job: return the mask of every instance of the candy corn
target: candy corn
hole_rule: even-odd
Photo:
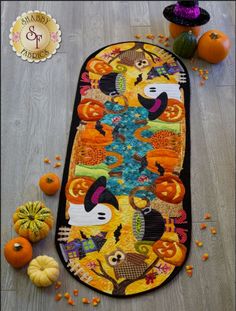
[[[204,216],[204,219],[208,220],[206,219],[211,219],[211,214],[210,213],[206,213]]]
[[[64,296],[66,299],[70,299],[71,297],[69,293],[67,291],[64,295]]]
[[[207,225],[203,223],[204,224],[200,224],[200,229],[203,230],[207,228]]]
[[[210,228],[211,233],[215,235],[217,232],[216,228],[215,227],[211,227],[213,228]]]
[[[61,160],[61,156],[60,155],[56,155],[55,158],[56,160],[60,161]]]
[[[61,165],[61,163],[60,162],[56,162],[54,165],[54,168],[60,167]]]
[[[70,298],[69,298],[67,303],[71,305],[75,305],[75,302]]]
[[[49,164],[52,162],[46,157],[44,159],[44,163]]]
[[[55,289],[56,289],[60,288],[62,284],[61,281],[57,281],[55,284]]]
[[[61,300],[62,296],[62,294],[60,293],[58,293],[56,294],[54,299],[56,300],[54,301],[58,301]]]
[[[152,34],[147,34],[146,37],[147,39],[151,39],[151,40],[155,39],[155,36]]]
[[[198,247],[202,247],[203,246],[203,242],[196,240],[195,242]]]
[[[90,303],[88,299],[89,298],[84,298],[86,297],[82,298],[82,302],[85,304],[89,304]]]
[[[77,290],[79,289],[74,289],[73,292],[74,295],[77,296],[78,296],[79,291]]]
[[[204,261],[208,260],[209,256],[207,253],[204,253],[202,256],[202,260]]]
[[[186,265],[185,269],[186,267],[186,273],[187,273],[189,277],[191,277],[193,272],[193,266],[191,265]]]

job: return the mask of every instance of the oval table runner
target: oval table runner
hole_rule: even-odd
[[[87,58],[81,69],[74,107],[59,203],[56,232],[56,247],[61,260],[67,270],[80,282],[102,293],[114,296],[125,297],[150,291],[167,283],[179,272],[185,261],[189,252],[191,235],[190,164],[190,133],[189,114],[190,86],[188,73],[182,62],[172,53],[158,46],[148,43],[131,41],[109,45],[95,52]]]

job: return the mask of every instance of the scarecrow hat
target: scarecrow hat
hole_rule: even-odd
[[[149,120],[154,120],[160,116],[163,113],[167,106],[168,97],[166,92],[162,92],[156,99],[152,98],[146,98],[139,94],[138,95],[138,99],[141,105],[148,110],[148,116]]]
[[[90,212],[98,203],[108,203],[112,205],[117,209],[119,209],[118,201],[117,200],[115,196],[107,189],[106,188],[106,178],[103,176],[101,176],[93,183],[89,189],[86,194],[84,203],[86,212]]]
[[[208,12],[198,6],[198,2],[199,1],[196,0],[192,1],[177,1],[177,3],[173,5],[168,6],[164,9],[163,14],[166,19],[176,24],[187,26],[199,26],[205,24],[210,20],[210,16]]]

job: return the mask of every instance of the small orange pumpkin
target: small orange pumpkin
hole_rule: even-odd
[[[153,244],[152,249],[153,247],[153,250],[157,255],[159,257],[166,262],[176,266],[181,266],[184,260],[186,255],[187,249],[184,245],[180,243],[162,239],[163,240],[159,240]]]
[[[147,168],[154,173],[158,173],[157,163],[161,165],[165,170],[165,172],[172,172],[176,169],[177,169],[180,162],[179,156],[178,155],[175,151],[167,149],[155,149],[157,150],[152,150],[148,151],[146,155],[148,164]]]
[[[26,265],[32,258],[33,253],[31,244],[28,240],[22,237],[17,237],[13,239],[12,239],[5,244],[4,249],[4,255],[8,263],[15,268],[20,268]]]
[[[86,194],[91,185],[94,183],[95,179],[88,177],[83,177],[70,178],[66,185],[65,192],[67,200],[72,203],[79,204],[83,203]]]
[[[86,121],[96,121],[100,119],[104,116],[104,105],[100,102],[96,100],[88,98],[84,98],[79,104],[77,110],[78,114],[80,119]]]
[[[181,202],[182,202],[183,199],[185,194],[185,188],[182,182],[179,177],[176,176],[171,174],[167,174],[163,176],[160,176],[155,182],[155,191],[158,198],[166,202],[171,203],[177,204]]]
[[[50,172],[41,176],[39,182],[39,186],[42,191],[47,195],[53,195],[59,190],[60,186],[60,178],[54,173],[50,173]]]
[[[182,32],[189,32],[191,30],[193,34],[197,37],[198,37],[201,30],[201,27],[199,26],[195,26],[193,27],[180,25],[170,22],[169,25],[169,29],[170,33],[173,38],[177,38]]]
[[[104,75],[108,74],[113,71],[113,68],[109,64],[102,60],[95,58],[93,58],[89,60],[87,64],[86,69],[87,70],[90,72],[101,75]]]
[[[226,58],[230,50],[231,43],[229,38],[226,34],[221,31],[217,30],[209,30],[200,37],[198,44],[198,56],[204,60],[215,64],[220,62]]]
[[[111,144],[113,140],[113,136],[112,134],[113,128],[110,126],[105,124],[101,124],[101,130],[96,129],[96,123],[94,122],[89,122],[91,123],[87,123],[83,129],[81,129],[80,136],[80,140],[82,144],[87,145],[103,146]]]
[[[183,119],[185,115],[185,108],[183,104],[179,101],[175,99],[168,99],[168,103],[166,108],[163,113],[159,116],[159,119],[166,122],[175,122],[179,121]]]

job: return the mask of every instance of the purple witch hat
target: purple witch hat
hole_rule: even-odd
[[[177,1],[177,3],[173,5],[168,6],[164,9],[163,14],[166,19],[173,23],[185,26],[199,26],[205,24],[210,20],[210,16],[208,12],[198,6],[198,2],[199,1],[196,0],[192,1]]]
[[[112,205],[119,211],[119,207],[118,202],[116,198],[106,187],[106,178],[103,176],[101,176],[92,184],[86,194],[84,203],[86,212],[90,212],[98,203],[108,203]]]
[[[149,120],[154,120],[160,116],[163,113],[167,106],[168,97],[166,92],[162,92],[156,99],[154,98],[146,98],[139,94],[138,95],[138,99],[141,105],[148,110],[148,116]]]

